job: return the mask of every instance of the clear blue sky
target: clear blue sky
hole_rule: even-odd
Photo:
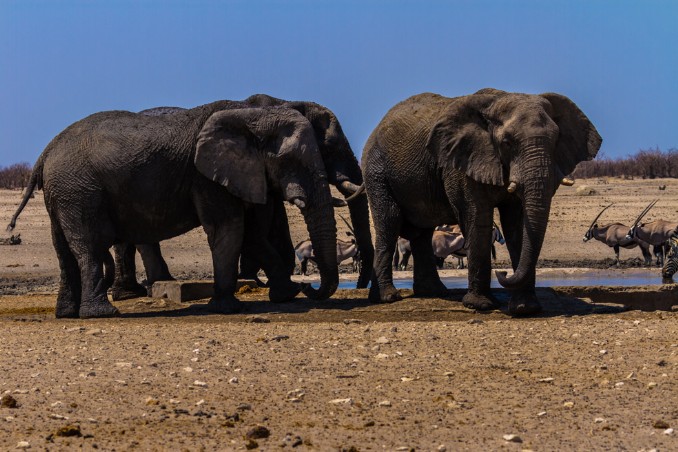
[[[117,109],[136,110],[163,105],[191,107],[220,99],[239,99],[261,92],[288,99],[312,100],[327,106],[337,114],[356,154],[360,154],[368,136],[389,107],[409,96],[426,90],[456,97],[484,87],[531,93],[553,91],[568,95],[588,115],[604,138],[602,150],[606,156],[625,156],[643,148],[678,148],[678,1],[561,0],[537,1],[326,1],[322,0],[258,1],[142,1],[0,0],[0,166],[23,161],[33,163],[51,138],[73,122],[97,111]]]

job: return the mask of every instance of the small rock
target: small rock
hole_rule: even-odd
[[[149,396],[145,400],[145,404],[150,406],[153,405],[157,405],[159,404],[159,400]]]
[[[484,323],[484,321],[480,319],[471,319],[466,323],[471,324],[480,324]]]
[[[292,402],[301,402],[305,395],[305,392],[301,389],[295,389],[291,391],[288,391],[287,396],[287,401]]]
[[[274,342],[279,342],[283,340],[288,340],[289,338],[289,336],[285,335],[277,335],[279,336],[275,336],[270,339],[269,338],[269,342],[273,341]]]
[[[344,404],[353,405],[354,403],[353,399],[351,398],[346,398],[342,399],[334,399],[329,401],[328,403],[335,404]]]
[[[50,414],[50,418],[58,420],[68,420],[68,417],[62,416],[63,415],[54,414]]]
[[[563,407],[568,408],[573,408],[574,406],[574,402],[568,401],[563,403]]]
[[[193,383],[194,386],[203,387],[207,387],[207,383],[202,381],[196,380]]]
[[[247,322],[252,323],[270,323],[270,319],[264,317],[258,316],[249,316],[251,317],[247,317]]]
[[[649,382],[647,385],[648,388],[651,389],[657,386],[657,383],[655,382]]]
[[[237,377],[233,377],[228,380],[229,385],[230,384],[237,384],[239,383],[239,379]]]
[[[518,443],[522,443],[523,441],[518,435],[512,434],[507,434],[502,436],[505,441]]]
[[[235,408],[239,411],[247,411],[252,410],[252,408],[250,404],[249,404],[244,403],[240,404]]]
[[[653,427],[656,429],[667,429],[670,427],[668,423],[662,420],[658,420],[653,423]]]
[[[378,403],[378,406],[391,407],[392,405],[390,401],[389,400],[385,400]]]
[[[383,336],[380,336],[375,342],[379,344],[389,344],[390,342],[391,341],[387,338]]]
[[[389,357],[389,355],[388,354],[380,353],[375,356],[375,359],[385,359]]]
[[[414,381],[414,378],[408,377],[401,377],[401,381],[404,382],[409,382]]]
[[[665,430],[664,430],[663,434],[668,435],[669,435],[673,434],[674,430],[673,428],[669,428]]]
[[[446,452],[447,450],[446,446],[442,444],[438,446],[436,450],[439,452]]]
[[[607,350],[603,350],[605,349],[601,350],[598,352],[602,355],[607,354]]]
[[[75,436],[79,437],[83,435],[82,434],[80,430],[80,427],[76,425],[68,425],[58,429],[55,433],[56,436],[65,437],[71,437]]]
[[[245,435],[247,439],[264,439],[269,437],[270,435],[270,430],[267,428],[263,426],[256,426],[248,431]]]
[[[19,405],[17,401],[9,394],[4,394],[0,399],[0,407],[9,408],[17,408]]]
[[[551,377],[546,377],[548,378],[543,378],[538,380],[539,382],[550,383],[554,381],[555,379]]]
[[[248,439],[245,444],[245,448],[248,450],[252,450],[258,448],[259,446],[259,444],[255,441],[251,439]]]
[[[194,405],[199,406],[200,406],[204,404],[206,402],[204,401],[206,400],[202,399],[200,400]]]
[[[193,372],[193,368],[189,367],[184,367],[182,370],[186,372]]]
[[[594,418],[594,423],[604,423],[606,420],[603,418],[598,417],[600,418]]]
[[[538,418],[539,417],[542,417],[548,414],[547,413],[546,411],[545,411],[544,411],[537,413]]]
[[[21,441],[17,443],[16,449],[27,449],[31,447],[29,442],[25,441]]]

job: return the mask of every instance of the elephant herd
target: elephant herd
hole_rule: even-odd
[[[394,286],[391,262],[399,236],[408,240],[414,260],[413,287],[415,296],[447,296],[447,290],[438,276],[432,242],[434,227],[444,224],[459,224],[468,258],[468,290],[462,304],[482,311],[499,306],[490,289],[493,212],[497,207],[514,273],[497,272],[498,281],[511,292],[509,313],[528,316],[541,310],[535,291],[535,268],[544,237],[552,196],[580,161],[593,159],[603,141],[585,114],[567,97],[552,93],[533,95],[485,89],[455,99],[429,93],[412,96],[389,110],[368,139],[359,164],[335,115],[329,109],[311,102],[286,101],[259,94],[242,101],[219,101],[189,109],[163,107],[140,112],[110,111],[93,114],[67,127],[49,143],[35,164],[28,190],[7,228],[11,231],[34,189],[43,189],[61,275],[55,316],[84,318],[116,316],[120,313],[107,299],[107,289],[112,285],[114,299],[142,295],[146,290],[136,282],[135,253],[139,251],[150,282],[172,278],[158,243],[202,225],[206,233],[213,261],[214,293],[207,308],[218,313],[240,312],[243,306],[234,296],[238,275],[255,275],[261,268],[268,276],[271,302],[290,301],[300,292],[313,299],[328,299],[338,288],[337,238],[333,205],[348,205],[353,229],[352,241],[362,263],[357,287],[370,287],[369,298],[371,302],[392,302],[402,298]],[[291,281],[295,260],[284,203],[298,207],[306,224],[320,276],[319,289]],[[332,199],[329,186],[334,186],[346,199]],[[373,243],[370,230],[370,212],[376,235]]]

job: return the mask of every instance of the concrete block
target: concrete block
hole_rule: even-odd
[[[179,302],[185,302],[203,299],[212,297],[213,293],[213,281],[195,280],[189,280],[185,281],[159,281],[154,283],[152,289],[152,298],[165,298]],[[239,289],[244,285],[248,285],[251,287],[258,287],[254,280],[248,280],[242,279],[238,281],[236,290]]]

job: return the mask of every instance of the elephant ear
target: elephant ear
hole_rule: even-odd
[[[203,175],[209,179],[224,186],[231,194],[248,202],[260,204],[265,204],[267,199],[267,185],[263,153],[258,150],[257,138],[250,130],[248,126],[248,117],[244,114],[250,110],[244,109],[217,112],[208,118],[199,134],[194,162],[197,170]]]
[[[551,103],[553,110],[553,119],[559,128],[559,137],[555,152],[555,159],[563,175],[567,175],[571,173],[579,162],[593,159],[597,154],[602,142],[602,138],[585,114],[568,98],[562,95],[554,93],[546,93],[540,95]]]
[[[504,186],[504,170],[498,153],[493,144],[488,123],[484,116],[484,112],[496,98],[497,93],[492,92],[488,93],[470,95],[456,99],[437,121],[429,135],[427,148],[434,156],[440,168],[451,168],[463,172],[477,182],[500,186]]]

